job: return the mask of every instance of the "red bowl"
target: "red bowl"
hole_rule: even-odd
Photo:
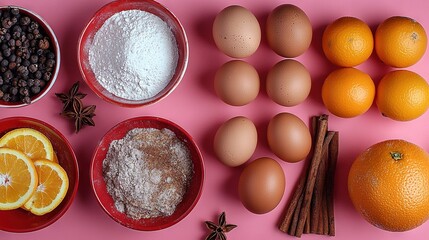
[[[4,135],[7,132],[17,128],[23,128],[23,127],[35,129],[46,135],[51,142],[56,153],[59,163],[66,170],[69,180],[69,187],[66,195],[60,205],[51,212],[41,216],[35,215],[25,210],[19,208],[14,210],[0,211],[0,229],[5,231],[14,232],[26,232],[35,231],[47,227],[59,219],[70,207],[77,192],[79,179],[79,172],[77,159],[69,142],[60,132],[50,125],[40,120],[26,117],[11,117],[11,118],[0,119],[0,137]]]
[[[10,7],[15,8],[19,8],[20,12],[26,15],[38,23],[49,37],[53,46],[53,49],[55,56],[56,65],[50,80],[48,81],[46,86],[37,94],[31,97],[31,103],[29,104],[24,103],[20,102],[7,102],[0,99],[0,107],[10,108],[27,106],[41,99],[47,94],[54,84],[57,78],[59,72],[60,66],[60,59],[61,61],[60,52],[60,47],[58,41],[54,32],[46,21],[40,16],[34,12],[24,8],[17,6],[0,6],[0,9],[6,9]]]
[[[126,120],[118,124],[108,131],[102,139],[96,149],[92,159],[90,174],[93,190],[98,201],[103,209],[112,219],[126,227],[133,229],[145,231],[150,231],[163,229],[171,226],[177,223],[187,216],[197,203],[200,197],[202,190],[204,178],[204,168],[203,159],[198,147],[190,135],[178,125],[168,120],[156,117],[151,117],[139,117]],[[159,129],[166,128],[174,132],[178,138],[184,142],[190,151],[194,168],[194,173],[187,191],[182,201],[177,207],[174,213],[170,216],[136,220],[129,217],[124,213],[119,212],[114,205],[114,201],[107,191],[105,182],[103,176],[103,161],[105,158],[111,142],[122,138],[133,128],[154,128]]]
[[[118,0],[107,4],[97,11],[82,32],[78,44],[78,63],[82,77],[93,92],[105,101],[125,107],[139,107],[155,103],[165,98],[177,87],[184,75],[188,63],[189,49],[187,37],[184,29],[180,22],[174,14],[165,7],[157,2],[152,0]],[[105,89],[98,83],[89,63],[89,49],[88,45],[91,44],[95,33],[99,30],[106,20],[116,13],[127,10],[135,10],[133,9],[142,10],[151,13],[157,16],[167,23],[174,35],[178,44],[179,56],[177,66],[174,74],[168,85],[158,94],[151,98],[140,100],[128,100],[114,95]]]

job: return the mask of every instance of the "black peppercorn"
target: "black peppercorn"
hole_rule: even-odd
[[[28,67],[23,65],[22,65],[18,67],[17,70],[17,74],[20,76],[27,76],[29,73]]]
[[[6,28],[6,29],[10,28],[13,24],[10,18],[6,18],[2,20],[2,27]]]
[[[43,75],[43,80],[48,81],[49,81],[52,75],[52,73],[50,72],[45,72]]]
[[[35,73],[38,69],[38,65],[36,64],[33,64],[29,65],[28,69],[30,73]]]
[[[31,33],[27,33],[26,37],[27,37],[28,40],[34,40],[34,35]]]
[[[9,40],[11,39],[11,34],[8,32],[4,34],[4,40],[8,41]]]
[[[15,42],[15,46],[18,47],[22,46],[22,41],[19,39],[18,38]]]
[[[17,57],[16,56],[15,54],[11,54],[8,58],[9,61],[12,62],[16,62]]]
[[[12,26],[18,22],[18,18],[14,16],[15,17],[11,17],[10,19],[12,23]]]
[[[23,59],[21,65],[27,67],[31,64],[29,60],[27,59]]]
[[[10,39],[8,42],[9,47],[14,47],[16,42],[15,43],[15,39]]]
[[[9,93],[4,93],[3,98],[2,96],[3,101],[9,102],[11,99],[11,97]]]
[[[22,32],[22,28],[18,25],[14,25],[16,26],[13,26],[12,31],[13,32]]]
[[[12,54],[12,50],[9,48],[5,49],[2,51],[2,53],[4,57],[8,57]]]
[[[14,95],[18,94],[18,88],[16,87],[12,87],[9,89],[9,93],[12,95]]]
[[[47,82],[48,81],[42,80],[41,79],[39,84],[41,88],[45,87]]]
[[[29,96],[25,96],[22,101],[22,102],[26,104],[30,104],[31,102],[31,98]]]
[[[27,85],[27,81],[23,80],[25,79],[21,79],[19,80],[18,81],[18,86],[21,87],[26,87]]]
[[[31,21],[30,25],[30,29],[28,29],[32,31],[38,28],[39,26],[37,22],[33,21]]]
[[[16,8],[11,7],[0,10],[0,99],[7,101],[29,103],[31,102],[31,97],[40,93],[52,76],[56,64],[55,55],[52,48],[52,43],[49,37],[39,23]]]
[[[39,93],[41,89],[40,86],[32,86],[31,88],[31,92],[34,94],[38,94]]]
[[[41,39],[38,44],[38,45],[40,49],[45,50],[49,48],[49,41],[45,38],[43,39]]]
[[[22,26],[26,26],[30,24],[31,20],[28,16],[23,16],[22,18],[21,16],[20,23]]]
[[[34,79],[30,78],[31,79],[27,79],[27,84],[30,88],[31,87],[34,85]]]
[[[42,72],[40,71],[36,71],[36,73],[34,75],[35,78],[40,79],[42,78]]]
[[[46,54],[46,57],[49,59],[55,59],[55,55],[52,51],[48,51]]]
[[[9,65],[9,61],[7,59],[3,59],[0,63],[1,66],[6,67]]]
[[[26,87],[21,87],[19,90],[19,94],[21,94],[23,96],[29,96],[29,89]]]
[[[45,63],[47,58],[46,57],[42,55],[43,56],[38,57],[38,63],[44,64]]]
[[[21,36],[21,32],[14,32],[13,31],[12,36],[14,39],[19,39]]]
[[[8,91],[10,87],[11,86],[7,84],[3,84],[0,89],[3,93],[9,92]]]
[[[4,81],[7,81],[13,78],[13,73],[9,70],[7,70],[4,74],[3,72],[3,76],[2,76]]]
[[[44,50],[42,49],[37,49],[37,50],[36,54],[40,56],[42,56],[44,52]]]
[[[55,60],[53,59],[48,59],[46,62],[46,67],[49,68],[53,68],[55,65]]]
[[[20,12],[18,8],[11,8],[10,11],[11,14],[16,16],[19,15]]]
[[[33,63],[37,63],[39,58],[37,55],[31,55],[30,58],[30,62]]]
[[[8,66],[9,69],[12,70],[16,68],[17,64],[16,62],[10,62]]]

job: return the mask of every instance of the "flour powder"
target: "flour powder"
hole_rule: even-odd
[[[174,74],[178,60],[178,49],[176,40],[172,32],[166,23],[157,16],[148,12],[139,10],[127,10],[115,14],[109,18],[95,34],[92,41],[89,46],[89,64],[98,82],[109,92],[119,97],[130,100],[141,100],[153,97],[166,87]]]

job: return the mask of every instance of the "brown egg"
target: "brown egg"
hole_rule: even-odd
[[[233,5],[227,7],[220,12],[219,12],[214,21],[212,32],[214,41],[219,50],[230,57],[239,58],[247,57],[253,54],[259,46],[261,39],[261,29],[258,20],[251,11],[241,6]]]
[[[270,158],[263,157],[255,160],[245,167],[242,172],[239,179],[238,189],[239,197],[244,206],[250,211],[257,214],[264,214],[274,209],[282,199],[286,185],[285,176],[282,168],[278,162]]]
[[[298,117],[290,113],[279,113],[271,119],[268,126],[267,135],[268,144],[273,153],[281,159],[287,162],[291,162],[292,163],[300,161],[306,158],[310,151],[312,143],[311,133],[305,123]]]
[[[238,116],[231,119],[222,124],[217,131],[214,138],[214,144],[213,142],[214,151],[219,161],[220,161],[226,165],[232,167],[238,166],[248,161],[253,154],[256,148],[257,144],[257,131],[255,126],[253,122],[247,118],[242,116]]]
[[[235,106],[241,106],[249,103],[254,100],[257,96],[259,92],[260,86],[260,81],[258,73],[254,67],[246,62],[239,60],[233,60],[222,65],[215,75],[214,84],[215,91],[219,98],[223,100],[226,103]]]
[[[278,55],[290,58],[296,57],[304,53],[310,46],[312,38],[312,26],[310,20],[303,10],[298,7],[291,4],[283,4],[275,8],[269,15],[267,19],[266,30],[268,44]]]
[[[308,96],[310,92],[311,88],[311,78],[310,74],[303,64],[295,60],[291,59],[286,59],[279,62],[273,66],[270,70],[267,75],[266,84],[266,90],[269,97],[275,102],[283,106],[291,107],[299,104],[305,100]]]

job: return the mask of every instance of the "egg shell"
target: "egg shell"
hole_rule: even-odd
[[[267,19],[266,28],[267,40],[270,47],[280,56],[291,58],[296,57],[304,53],[310,46],[312,39],[312,26],[310,20],[303,10],[296,6],[291,4],[282,4],[275,8],[269,15]]]
[[[232,118],[227,121],[219,127],[215,135],[213,145],[215,153],[219,161],[228,166],[233,167],[239,166],[249,160],[253,154],[256,148],[257,144],[257,131],[256,127],[253,122],[249,119],[245,117],[241,116],[236,117]]]
[[[245,208],[254,213],[258,214],[262,214],[272,211],[279,203],[283,196],[286,184],[285,176],[282,168],[276,160],[267,157],[263,157],[255,160],[245,167],[240,175],[238,187],[239,197]]]
[[[253,54],[259,46],[261,39],[261,29],[258,20],[252,12],[242,6],[232,5],[225,8],[217,14],[213,23],[212,33],[214,41],[219,50],[230,57],[239,58],[247,57]]]
[[[266,86],[266,90],[269,97],[275,102],[283,106],[289,107],[297,105],[303,102],[308,96],[310,92],[311,88],[311,78],[310,74],[304,65],[297,61],[292,59],[286,59],[279,62],[273,66],[270,70],[267,75]]]
[[[260,86],[260,81],[258,73],[254,67],[248,63],[244,61],[238,60],[232,60],[222,65],[216,73],[215,75],[214,84],[215,91],[218,97],[226,103],[235,106],[242,106],[247,104],[254,100],[257,96],[259,92]]]
[[[274,154],[284,161],[293,163],[298,162],[306,158],[310,151],[312,144],[312,138],[308,127],[302,120],[293,114],[284,112],[278,114],[271,119],[268,125],[267,134],[268,145]]]

